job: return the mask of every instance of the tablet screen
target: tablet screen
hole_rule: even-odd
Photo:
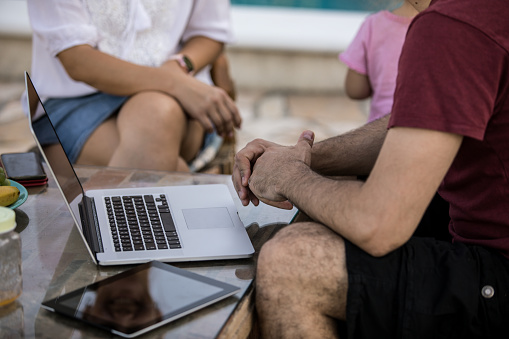
[[[44,308],[61,313],[111,331],[116,334],[128,337],[134,337],[239,292],[240,288],[159,262],[153,261],[61,296],[57,298],[43,302]]]

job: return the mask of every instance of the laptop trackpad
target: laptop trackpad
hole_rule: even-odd
[[[215,208],[205,208],[183,209],[183,213],[188,229],[202,229],[225,228],[234,227],[233,223],[226,207],[219,207]]]

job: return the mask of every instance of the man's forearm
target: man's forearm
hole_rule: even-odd
[[[428,205],[451,165],[462,143],[462,136],[438,131],[403,127],[395,127],[388,132],[376,163],[367,181],[351,180],[335,180],[322,176],[311,169],[305,162],[299,161],[279,165],[279,181],[266,179],[275,189],[276,196],[281,196],[289,200],[313,219],[322,223],[372,255],[383,255],[400,246],[410,238],[422,217]]]
[[[341,180],[337,180],[322,176],[304,165],[300,164],[291,168],[285,175],[284,180],[280,185],[283,195],[289,199],[299,210],[305,213],[313,220],[321,223],[329,227],[334,231],[346,238],[355,243],[362,234],[355,234],[363,230],[357,227],[357,221],[355,217],[356,211],[351,207],[349,203],[356,199],[364,182],[349,179]]]
[[[322,175],[335,176],[365,175],[369,174],[377,158],[386,135],[388,122],[390,114],[384,117],[339,136],[333,137],[315,144],[312,149],[312,157],[311,168]]]

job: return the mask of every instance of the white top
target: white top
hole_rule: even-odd
[[[230,5],[228,0],[107,0],[28,0],[28,11],[33,34],[31,77],[38,92],[42,99],[49,97],[72,97],[90,94],[98,90],[83,83],[72,80],[67,74],[56,55],[62,51],[77,45],[88,44],[101,51],[130,62],[146,66],[158,67],[172,55],[179,51],[181,43],[194,36],[204,36],[228,44],[232,39],[230,16]],[[205,69],[200,76],[201,80],[211,82]]]

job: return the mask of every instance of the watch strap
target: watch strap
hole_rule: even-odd
[[[191,74],[193,73],[194,67],[191,61],[186,55],[180,53],[170,56],[169,60],[174,60],[178,62],[180,66],[186,73]]]

